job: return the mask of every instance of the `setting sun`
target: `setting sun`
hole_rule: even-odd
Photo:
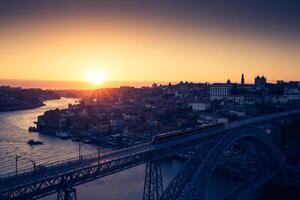
[[[99,70],[91,70],[87,72],[85,77],[86,81],[90,82],[89,83],[94,85],[98,85],[102,83],[106,80],[106,76],[104,72]]]

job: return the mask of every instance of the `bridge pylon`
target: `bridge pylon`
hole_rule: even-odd
[[[66,188],[65,188],[62,190],[58,191],[57,196],[57,200],[77,200],[77,198],[76,189],[68,187]]]
[[[144,185],[143,200],[159,200],[163,193],[162,175],[160,162],[159,160],[155,160],[153,161],[148,161],[146,165],[145,180]]]

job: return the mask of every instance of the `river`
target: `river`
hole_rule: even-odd
[[[48,110],[57,108],[62,109],[67,107],[69,103],[74,103],[77,99],[65,98],[57,100],[46,101],[44,106],[39,108],[27,110],[7,112],[0,113],[0,175],[12,172],[15,172],[15,155],[21,155],[18,164],[18,171],[33,166],[30,160],[34,160],[38,164],[45,164],[78,156],[78,143],[70,140],[63,140],[53,136],[36,133],[29,133],[27,128],[35,122],[38,116]],[[77,187],[77,197],[81,200],[105,200],[142,199],[142,195],[144,183],[145,164],[87,183]],[[214,199],[224,192],[231,188],[234,184],[225,178],[213,177],[210,182],[207,191],[209,199]],[[165,160],[162,165],[162,169],[164,184],[165,187],[184,164],[175,160]],[[98,151],[93,145],[84,145],[82,148],[82,154],[94,153]],[[31,146],[26,143],[31,139],[44,141],[44,145]],[[56,194],[44,198],[46,200],[56,199]]]
[[[74,103],[76,99],[69,99],[64,98],[57,100],[45,101],[46,105],[39,108],[27,110],[6,112],[0,113],[0,174],[11,172],[15,171],[15,156],[20,155],[21,157],[18,162],[19,170],[29,167],[32,165],[29,159],[35,160],[37,164],[43,164],[77,156],[78,148],[78,144],[73,142],[70,140],[64,140],[48,135],[28,132],[28,127],[33,125],[33,122],[37,120],[37,116],[42,114],[48,110],[58,108],[62,109],[67,107],[69,103]],[[26,143],[31,139],[44,141],[44,145],[31,146]],[[95,149],[91,146],[85,145],[84,148],[85,153],[91,152]]]

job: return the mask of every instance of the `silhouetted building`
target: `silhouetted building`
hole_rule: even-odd
[[[285,81],[281,80],[277,80],[277,84],[280,85],[286,84]]]
[[[262,75],[261,80],[262,85],[266,85],[267,81],[267,79],[263,76]]]
[[[244,74],[242,74],[241,80],[241,84],[244,85],[245,83]]]
[[[152,88],[157,88],[159,86],[155,83],[153,83],[152,86]]]
[[[263,75],[262,77],[258,76],[255,78],[255,85],[258,86],[265,86],[267,82],[267,80]]]

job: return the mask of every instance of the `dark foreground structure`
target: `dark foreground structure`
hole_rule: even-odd
[[[300,114],[300,110],[295,110],[257,117],[230,123],[222,127],[213,128],[186,136],[154,143],[150,141],[145,143],[114,151],[109,151],[102,154],[96,154],[83,156],[78,159],[70,160],[46,166],[45,170],[37,171],[29,170],[19,174],[0,178],[0,199],[37,199],[54,193],[58,194],[56,199],[77,199],[75,186],[130,168],[146,162],[146,170],[143,200],[171,200],[184,199],[188,200],[199,199],[205,199],[205,189],[209,180],[213,173],[230,177],[238,183],[234,188],[219,198],[222,199],[243,199],[254,193],[261,187],[269,182],[282,185],[299,185],[300,170],[287,165],[284,155],[280,152],[276,140],[278,127]],[[183,169],[178,173],[167,187],[163,189],[160,163],[161,159],[175,155],[184,152],[191,152]]]

